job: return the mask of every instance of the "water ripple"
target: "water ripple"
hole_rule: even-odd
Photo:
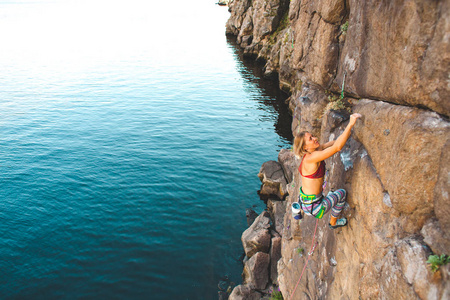
[[[277,103],[285,100],[261,81],[255,70],[241,61],[237,50],[225,40],[223,29],[228,12],[204,0],[187,5],[184,1],[157,4],[167,6],[187,24],[162,34],[152,31],[156,16],[143,6],[147,1],[103,3],[99,0],[87,2],[64,0],[64,4],[50,1],[25,1],[0,4],[0,28],[17,28],[24,42],[16,40],[11,33],[0,30],[0,36],[5,46],[0,49],[0,172],[0,286],[0,298],[23,298],[36,299],[63,298],[77,294],[76,298],[155,299],[213,299],[217,296],[217,281],[227,273],[234,282],[240,282],[242,267],[238,259],[242,251],[240,236],[246,226],[245,209],[256,204],[258,210],[264,207],[256,193],[260,183],[256,175],[263,161],[276,158],[276,150],[290,144],[288,138],[277,135],[275,123],[280,121]],[[62,28],[77,32],[69,22],[68,7],[84,17],[90,28],[79,23],[84,37],[60,35],[73,49],[50,43],[55,38],[46,34],[58,29],[48,25],[56,18]],[[179,33],[188,28],[204,28],[208,43]],[[50,26],[40,32],[32,26],[22,27],[28,20],[35,20],[35,27]],[[103,20],[103,34],[91,35],[99,30],[92,21]],[[113,10],[120,22],[103,12],[105,8]],[[43,22],[41,11],[50,23]],[[129,45],[139,45],[134,51]]]

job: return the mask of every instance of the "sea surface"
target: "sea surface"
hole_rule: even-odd
[[[243,253],[240,237],[247,226],[244,209],[252,207],[259,213],[266,207],[257,194],[260,184],[257,174],[264,161],[276,159],[280,148],[291,148],[290,117],[284,104],[286,97],[277,88],[277,84],[261,78],[261,66],[243,59],[239,50],[225,34],[225,24],[229,14],[226,7],[217,6],[214,0],[173,1],[15,0],[0,3],[0,299],[217,299],[218,285],[222,280],[240,283],[242,268],[240,260]]]

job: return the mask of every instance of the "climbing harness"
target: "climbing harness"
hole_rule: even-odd
[[[317,197],[317,195],[313,194],[309,195],[304,193],[300,186],[299,193],[299,197],[302,203],[306,205],[312,204],[320,200],[321,197]]]
[[[320,201],[323,201],[323,196],[316,197],[318,196],[316,195],[310,195],[304,194],[301,188],[300,187],[299,201],[306,205],[311,205],[311,210],[307,211],[313,216],[318,219],[321,219],[325,212],[326,208],[323,204],[322,206],[317,214],[315,216],[312,212],[313,208],[313,204]]]
[[[316,223],[313,238],[311,246],[311,250],[308,253],[308,257],[303,269],[300,277],[289,299],[290,300],[292,300],[293,295],[294,295],[296,290],[305,270],[310,258],[310,257],[313,253],[318,243],[317,242],[314,244],[315,237],[318,223],[318,219],[317,218]]]
[[[315,217],[317,219],[321,219],[323,216],[326,209],[324,205],[322,205],[322,206],[317,214],[315,216],[312,212],[312,209],[309,211],[311,215]]]

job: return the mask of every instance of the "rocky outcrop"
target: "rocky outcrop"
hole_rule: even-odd
[[[281,200],[285,197],[286,193],[285,187],[287,182],[284,173],[283,168],[281,164],[275,161],[268,161],[263,164],[258,175],[262,183],[261,188],[259,192],[260,197],[266,199],[272,196],[277,198]]]
[[[284,215],[286,211],[286,202],[284,201],[272,200],[268,200],[267,202],[267,206],[270,217],[272,221],[272,230],[279,234],[283,231],[284,227]]]
[[[417,0],[379,1],[332,0],[293,0],[288,3],[280,0],[264,0],[244,1],[235,0],[230,6],[231,16],[227,24],[227,33],[234,34],[246,53],[266,61],[265,75],[277,74],[281,89],[290,92],[289,105],[292,112],[292,132],[307,130],[319,137],[321,142],[333,140],[341,134],[351,112],[361,113],[363,117],[354,128],[352,136],[340,153],[327,160],[327,184],[323,193],[339,188],[346,188],[348,205],[343,212],[350,222],[347,227],[333,231],[327,227],[328,215],[318,222],[315,236],[316,219],[307,217],[300,221],[294,220],[290,212],[291,204],[297,200],[301,180],[296,169],[300,163],[289,150],[280,151],[278,162],[267,162],[260,173],[271,226],[267,231],[280,236],[271,238],[269,248],[280,243],[280,255],[271,250],[259,251],[270,255],[269,284],[278,284],[285,299],[447,299],[450,294],[449,266],[442,267],[437,273],[432,272],[426,261],[430,254],[450,254],[450,204],[448,192],[450,188],[449,155],[450,151],[450,83],[449,79],[450,61],[449,40],[450,0],[435,1]],[[318,243],[312,252],[302,278],[298,283],[314,237]]]
[[[278,198],[267,199],[267,210],[262,212],[243,233],[241,239],[245,253],[244,268],[242,275],[244,284],[236,286],[230,296],[230,299],[266,299],[270,296],[273,286],[277,286],[278,274],[278,261],[280,260],[282,252],[282,239],[281,234],[284,230],[284,220],[286,209],[286,201],[282,201]],[[278,166],[289,166],[296,159],[291,151],[285,150],[281,150],[279,156],[279,162],[271,162],[271,164],[277,163]],[[284,183],[283,189],[287,191],[287,184]],[[283,177],[289,175],[282,172]],[[288,171],[293,176],[292,169]],[[252,214],[248,209],[247,215]],[[260,177],[262,181],[266,177]]]
[[[261,294],[253,290],[249,287],[245,285],[237,285],[233,290],[228,299],[231,300],[257,300],[261,299]]]
[[[347,91],[358,97],[379,99],[403,105],[425,107],[444,115],[450,116],[449,88],[450,50],[448,36],[450,29],[450,1],[423,1],[411,0],[376,2],[363,2],[352,0],[349,6],[348,30],[339,60],[337,82],[342,82],[344,72],[347,72]]]
[[[293,175],[296,168],[296,162],[295,157],[296,156],[292,155],[292,152],[286,149],[281,149],[278,156],[278,161],[281,166],[283,170],[284,176],[286,180],[286,183],[292,182],[293,178]]]
[[[265,289],[269,280],[269,269],[270,257],[268,253],[258,252],[253,256],[245,263],[243,275],[244,280],[243,284],[248,286],[252,289],[257,290],[255,289],[261,290]]]
[[[252,225],[246,230],[244,232],[241,239],[244,247],[245,254],[249,259],[255,254],[259,252],[267,253],[269,251],[271,238],[269,230],[271,221],[269,215],[269,213],[265,211],[260,215],[256,218]]]
[[[280,0],[270,0],[242,1],[236,0],[230,6],[231,16],[227,24],[227,33],[236,35],[238,43],[248,52],[266,60],[266,71],[270,73],[275,72],[279,74],[281,88],[299,92],[301,83],[315,83],[328,90],[339,92],[345,75],[345,92],[353,97],[377,99],[408,106],[425,107],[443,115],[450,116],[449,87],[450,52],[448,34],[450,30],[450,4],[449,0],[437,1],[415,0],[391,1],[321,0],[293,0],[289,2]]]
[[[276,237],[272,238],[270,253],[270,280],[273,284],[277,285],[278,275],[278,261],[280,260],[281,256],[281,237]]]
[[[257,54],[261,48],[261,42],[267,39],[269,35],[277,29],[284,14],[288,7],[289,1],[285,0],[253,1],[246,0],[242,1],[235,1],[230,4],[230,10],[235,17],[229,19],[227,23],[227,33],[237,35],[238,43],[245,47],[246,54]]]
[[[447,153],[450,148],[444,146],[449,138],[450,124],[435,113],[405,106],[393,105],[380,101],[360,100],[352,109],[364,115],[364,120],[355,127],[355,136],[364,146],[368,153],[386,192],[388,192],[392,208],[402,215],[408,215],[402,226],[407,233],[416,233],[432,215],[435,207],[434,201],[441,198],[446,194],[440,189],[435,189],[439,176],[439,167],[448,165],[448,161],[443,161],[442,152]],[[450,207],[450,202],[441,201],[439,208],[448,211]],[[441,222],[448,223],[448,214]],[[443,175],[448,179],[448,173]]]

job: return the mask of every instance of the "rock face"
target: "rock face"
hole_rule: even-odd
[[[277,283],[278,275],[278,262],[281,257],[281,237],[274,237],[272,240],[270,252],[270,264],[271,262],[270,269],[270,278],[272,282],[272,283],[276,284]]]
[[[286,178],[287,183],[292,182],[293,178],[293,176],[296,166],[296,161],[295,156],[292,151],[290,151],[286,149],[281,149],[278,156],[278,161],[282,168],[284,174],[285,180]]]
[[[265,69],[266,75],[277,74],[281,88],[290,93],[289,106],[292,112],[292,129],[294,134],[306,130],[319,137],[322,143],[335,139],[343,132],[351,111],[361,113],[363,117],[354,128],[351,138],[340,152],[327,160],[327,183],[324,193],[340,188],[346,188],[348,206],[342,212],[350,220],[347,227],[333,231],[327,227],[329,215],[318,221],[316,235],[314,218],[306,217],[300,222],[292,218],[289,207],[297,200],[301,179],[297,171],[300,161],[288,150],[280,151],[279,160],[265,163],[258,175],[262,182],[261,193],[267,200],[269,224],[265,231],[264,246],[252,251],[260,256],[270,255],[268,283],[278,284],[285,299],[424,299],[446,299],[450,297],[449,265],[434,274],[426,262],[430,254],[450,254],[450,122],[450,51],[449,47],[450,17],[450,0],[430,1],[422,0],[370,1],[340,0],[293,0],[289,2],[273,0],[235,1],[230,6],[231,16],[227,24],[227,33],[235,35],[246,53],[266,61]],[[318,243],[310,258],[301,281],[297,284],[314,237]],[[280,254],[274,249],[280,243]]]
[[[258,252],[268,253],[270,248],[270,244],[271,238],[269,230],[270,224],[270,217],[268,212],[264,212],[257,217],[253,223],[243,234],[241,239],[243,244],[245,253],[248,258],[250,258]]]
[[[435,1],[420,0],[386,1],[381,3],[377,1],[335,0],[293,0],[289,2],[276,0],[262,1],[236,0],[230,6],[231,16],[227,24],[227,33],[236,35],[239,43],[248,52],[267,60],[266,68],[268,72],[278,72],[281,86],[287,85],[289,89],[299,90],[299,85],[303,83],[314,83],[332,91],[339,92],[345,75],[345,91],[355,97],[362,98],[382,99],[389,102],[410,106],[425,107],[444,115],[450,116],[449,88],[450,52],[448,33],[450,29],[450,4],[449,0]]]
[[[260,48],[260,42],[268,37],[268,35],[276,30],[284,13],[288,6],[289,1],[285,0],[252,1],[247,0],[242,1],[235,1],[230,4],[230,9],[237,18],[230,18],[227,23],[227,32],[236,35],[240,44],[246,46],[246,52],[257,54]]]
[[[283,199],[286,194],[285,186],[287,182],[283,172],[283,168],[281,164],[275,161],[268,161],[263,164],[258,175],[262,183],[259,193],[261,197],[266,199],[273,196],[279,199]]]
[[[228,299],[231,300],[257,300],[261,299],[261,294],[253,290],[249,287],[244,285],[238,285],[238,286],[234,288]]]
[[[425,220],[429,218],[434,210],[434,200],[442,196],[442,191],[438,190],[435,196],[435,188],[439,175],[439,166],[445,166],[441,156],[443,151],[447,153],[449,148],[444,146],[449,136],[450,124],[441,118],[438,114],[404,106],[393,105],[379,101],[361,100],[352,108],[365,116],[363,121],[355,127],[355,137],[364,145],[370,157],[384,187],[389,193],[393,208],[401,214],[409,215],[407,222],[404,227],[412,234],[424,225]],[[448,211],[450,207],[450,202],[443,202],[440,208]]]
[[[270,257],[268,253],[258,252],[253,256],[245,263],[244,268],[244,284],[248,286],[252,289],[256,289],[260,290],[264,290],[269,280],[269,269]]]
[[[448,81],[450,58],[448,35],[450,30],[450,1],[417,1],[413,0],[377,2],[368,3],[352,0],[349,4],[349,24],[345,43],[340,56],[339,70],[337,78],[341,83],[343,73],[347,72],[347,87],[349,92],[361,97],[381,99],[403,105],[418,106],[423,106],[442,114],[449,116],[450,108]]]

